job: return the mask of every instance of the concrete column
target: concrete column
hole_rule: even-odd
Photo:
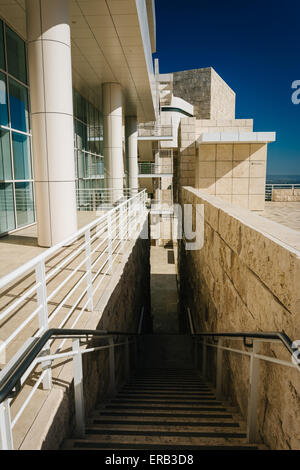
[[[125,120],[126,151],[128,181],[127,183],[129,188],[134,191],[137,191],[139,186],[138,181],[138,139],[137,116],[128,116]]]
[[[68,0],[26,0],[29,76],[30,82],[33,147],[38,238],[39,245],[47,247],[52,246],[69,236],[77,230],[77,220],[75,182],[74,147],[73,140],[73,111],[72,88],[71,53]]]
[[[123,189],[124,171],[123,156],[122,133],[122,92],[121,85],[117,83],[106,83],[102,85],[103,99],[102,101],[103,105],[104,129],[104,154],[105,176],[106,188],[112,189],[112,200],[114,202],[123,197]]]

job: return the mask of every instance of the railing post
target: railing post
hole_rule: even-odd
[[[76,353],[73,358],[74,378],[74,388],[75,410],[75,418],[76,422],[75,429],[75,433],[76,437],[84,437],[85,433],[85,419],[84,402],[83,381],[83,377],[82,356],[80,346],[80,340],[77,338],[72,340],[72,350]]]
[[[120,224],[119,228],[121,243],[121,249],[124,253],[124,244],[125,226],[124,209],[123,205],[122,207],[121,205],[120,212]]]
[[[112,232],[111,219],[111,215],[109,212],[107,216],[108,236],[108,245],[109,269],[111,275],[112,273]]]
[[[216,382],[216,398],[217,400],[221,400],[222,396],[222,371],[223,353],[223,349],[221,348],[223,343],[223,338],[218,338],[217,361]]]
[[[206,373],[207,357],[207,349],[206,340],[204,336],[202,346],[202,373],[203,377],[206,377]]]
[[[87,307],[88,311],[93,311],[93,295],[92,276],[92,272],[91,251],[91,245],[90,228],[85,234],[85,249],[86,261],[87,283],[87,297],[89,301]]]
[[[130,354],[129,345],[129,341],[128,336],[125,341],[125,370],[126,378],[128,378],[130,374]]]
[[[250,361],[249,391],[248,406],[247,434],[248,442],[252,443],[256,442],[256,426],[257,414],[258,392],[259,370],[259,359],[254,357],[258,352],[259,342],[254,340],[253,341],[253,346]]]
[[[9,399],[6,399],[5,401],[0,404],[0,429],[1,441],[1,445],[0,449],[3,450],[13,450],[13,445],[12,428],[11,424],[10,405]]]
[[[92,197],[93,211],[96,211],[96,194],[94,190],[92,192]]]
[[[109,364],[110,378],[109,391],[110,395],[114,396],[116,392],[115,375],[115,352],[114,341],[113,337],[109,337]]]
[[[40,261],[35,269],[36,281],[38,285],[37,290],[37,298],[38,306],[41,307],[39,311],[39,329],[45,332],[48,328],[48,316],[47,293],[45,266],[44,261]],[[43,382],[43,388],[46,390],[50,390],[52,386],[52,382],[51,361],[46,361],[42,363],[42,369],[47,371],[44,377]],[[50,343],[49,341],[43,350],[42,354],[48,355],[50,352]]]

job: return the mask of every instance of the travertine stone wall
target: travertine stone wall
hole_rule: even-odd
[[[186,185],[205,190],[209,194],[216,195],[227,202],[255,211],[263,211],[265,206],[265,193],[267,150],[267,144],[204,144],[197,140],[203,132],[251,132],[253,128],[253,119],[209,120],[197,120],[193,118],[182,118],[179,130],[179,146],[174,167],[174,201],[178,200],[181,187]]]
[[[178,141],[178,151],[174,160],[174,173],[175,177],[173,182],[174,186],[174,202],[178,201],[180,191],[182,186],[188,185],[189,186],[195,186],[196,153],[195,128],[196,118],[183,118],[180,123]]]
[[[82,328],[89,329],[102,329],[110,331],[136,332],[142,306],[145,308],[145,324],[150,326],[150,238],[146,240],[139,239],[132,241],[122,263],[112,276],[109,287],[87,322]],[[20,447],[22,450],[35,449],[53,450],[58,448],[64,438],[71,436],[74,424],[73,360],[63,360],[63,364],[59,365],[60,371],[55,380],[54,386],[37,414],[33,416],[34,420]],[[109,393],[109,354],[107,350],[83,355],[85,404],[87,417],[98,401],[107,397]],[[116,384],[118,388],[125,380],[125,350],[122,346],[115,349]],[[135,347],[131,344],[131,371],[135,366]],[[107,344],[106,339],[99,343],[99,339],[96,345]],[[125,341],[123,337],[119,337],[119,342]]]
[[[216,72],[212,67],[211,69],[211,107],[210,118],[218,120],[219,119],[224,119],[229,120],[235,118],[235,106],[236,96],[234,92],[220,76]]]
[[[234,119],[235,115],[235,94],[222,78],[217,74],[213,68],[209,67],[207,68],[196,69],[177,72],[173,73],[173,94],[191,103],[194,107],[194,114],[197,119]]]
[[[257,211],[264,210],[265,202],[266,167],[267,153],[267,144],[228,144],[199,144],[196,157],[196,168],[195,187],[199,189],[205,189],[209,194],[216,195],[226,201],[248,209]]]
[[[300,271],[300,242],[299,233],[244,209],[235,207],[203,191],[190,188],[181,188],[181,204],[204,204],[204,247],[197,251],[185,251],[182,241],[179,246],[179,279],[182,304],[190,307],[194,317],[197,331],[217,331],[221,332],[242,331],[285,331],[293,340],[300,339],[300,291],[299,287]],[[257,413],[257,438],[273,449],[300,449],[299,423],[300,417],[300,375],[297,370],[274,364],[261,362],[260,371],[259,403]],[[223,393],[237,405],[245,418],[247,414],[249,358],[226,352],[224,356],[223,369]],[[269,355],[291,361],[289,354],[281,346],[268,343],[260,348],[263,354]],[[215,381],[215,361],[212,357],[216,352],[210,352],[210,380]]]
[[[272,194],[272,201],[275,202],[300,202],[300,189],[273,189]]]
[[[198,69],[175,72],[173,75],[173,92],[174,96],[181,98],[190,103],[194,106],[194,110],[195,116],[199,119],[210,119],[211,115],[211,68],[201,68],[203,69]]]

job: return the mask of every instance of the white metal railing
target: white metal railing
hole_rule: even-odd
[[[142,162],[140,163],[139,164],[139,175],[165,175],[173,174],[173,165],[171,161],[167,164],[158,164],[150,162]]]
[[[124,365],[126,380],[129,376],[131,364],[130,344],[135,344],[135,363],[137,363],[137,342],[136,335],[123,333],[109,333],[105,331],[79,330],[74,330],[74,333],[69,330],[54,330],[50,336],[53,341],[59,338],[69,342],[71,341],[71,345],[66,352],[45,355],[42,349],[43,337],[35,339],[31,337],[32,342],[24,345],[15,356],[11,362],[0,374],[0,382],[5,390],[7,376],[13,381],[18,371],[18,366],[22,366],[22,360],[25,371],[16,382],[17,386],[11,397],[4,392],[0,407],[0,450],[14,450],[13,430],[25,410],[33,398],[38,388],[43,382],[57,360],[72,358],[73,363],[75,418],[75,428],[74,433],[77,438],[83,438],[85,434],[85,428],[86,420],[85,413],[83,355],[95,352],[108,350],[109,356],[108,360],[109,378],[108,391],[109,395],[114,396],[117,390],[116,378],[115,353],[116,348],[122,348],[122,358]],[[11,407],[13,399],[19,392],[33,370],[37,377],[31,379],[35,382],[30,391],[12,420]],[[107,344],[99,346],[89,347],[89,340],[95,338],[107,340]],[[52,380],[46,384],[49,391],[52,387]],[[114,336],[125,338],[116,342]],[[33,355],[32,359],[28,361],[29,353]],[[50,330],[43,335],[48,337]],[[48,368],[43,368],[46,361]],[[25,359],[21,358],[24,352]]]
[[[172,137],[173,133],[173,129],[172,124],[168,125],[161,125],[154,122],[148,122],[150,123],[145,123],[139,124],[138,129],[138,136],[141,137]]]
[[[75,328],[83,314],[94,309],[94,304],[96,293],[98,302],[101,297],[101,293],[113,272],[113,268],[124,251],[126,242],[137,237],[147,214],[146,207],[146,191],[144,190],[114,207],[91,223],[64,240],[0,279],[0,286],[3,306],[0,312],[0,334],[2,329],[0,348],[0,356],[5,352],[9,359],[11,349],[14,341],[22,335],[22,341],[31,336],[38,336],[44,331],[51,327],[62,328]],[[49,373],[44,382],[50,381]],[[63,347],[62,342],[57,351]]]
[[[273,191],[279,189],[288,189],[292,190],[292,195],[294,195],[294,191],[297,189],[298,190],[300,190],[300,184],[298,183],[296,184],[266,184],[265,189],[265,200],[268,201],[272,201],[273,199]]]
[[[138,192],[137,190],[127,189],[121,190],[122,196],[116,200],[116,189],[97,188],[95,189],[76,189],[77,210],[82,211],[87,211],[108,210],[112,208],[117,204],[124,201],[129,199]]]
[[[232,353],[250,357],[249,382],[248,404],[247,421],[247,438],[250,443],[256,442],[256,434],[257,412],[259,393],[259,371],[260,361],[263,361],[295,369],[300,373],[300,361],[289,361],[265,355],[260,353],[260,346],[264,343],[272,343],[283,344],[279,337],[275,338],[276,334],[260,332],[256,334],[246,333],[216,333],[196,334],[190,309],[188,307],[187,312],[190,331],[193,336],[195,343],[195,362],[196,368],[198,368],[199,358],[199,352],[198,345],[202,344],[201,365],[201,372],[204,379],[207,375],[207,349],[211,348],[215,349],[217,354],[216,363],[216,398],[219,402],[223,398],[222,391],[223,367],[224,367],[223,354],[223,350]],[[249,351],[241,348],[229,346],[223,343],[235,341],[244,342],[245,347],[252,349]],[[251,343],[246,344],[246,338],[250,339]],[[300,350],[299,346],[295,347],[295,351]],[[297,354],[294,351],[293,356]]]

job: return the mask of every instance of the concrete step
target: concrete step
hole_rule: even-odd
[[[259,447],[255,445],[248,445],[244,443],[227,443],[223,445],[219,443],[215,444],[182,444],[174,443],[176,444],[169,443],[161,444],[149,442],[143,443],[128,443],[113,441],[115,442],[110,441],[88,440],[73,440],[69,439],[64,442],[63,449],[66,450],[113,450],[117,451],[128,450],[154,450],[171,451],[206,450],[210,451],[227,450],[243,450],[254,451],[259,449]]]
[[[141,421],[137,420],[110,420],[94,419],[88,424],[88,428],[100,428],[105,430],[116,429],[140,430],[144,429],[152,431],[194,431],[221,432],[225,429],[232,429],[241,431],[239,424],[233,421],[225,421],[221,422],[217,420],[211,422],[207,421],[198,422],[180,421],[172,421],[160,420],[162,421],[145,420]]]
[[[184,406],[178,405],[172,405],[172,407],[168,406],[167,404],[163,405],[152,404],[150,403],[146,405],[142,404],[141,405],[124,403],[125,404],[109,404],[105,405],[105,409],[110,410],[124,410],[122,411],[131,410],[139,410],[143,411],[150,410],[164,411],[168,411],[172,413],[179,411],[194,411],[192,412],[201,411],[209,411],[222,412],[227,411],[226,408],[227,407],[215,405],[217,404],[203,405]]]
[[[176,411],[177,405],[182,405],[195,406],[197,409],[197,406],[218,406],[222,405],[222,402],[218,401],[214,398],[207,399],[207,397],[203,399],[193,400],[185,400],[169,399],[165,398],[161,400],[159,399],[139,399],[135,398],[121,399],[112,399],[109,403],[125,406],[135,404],[139,405],[143,404],[147,405],[164,405],[169,407],[173,407]]]
[[[220,420],[233,420],[233,415],[227,412],[219,412],[217,413],[213,412],[197,413],[199,412],[190,413],[186,413],[178,412],[174,413],[174,410],[168,410],[168,412],[160,412],[155,409],[151,412],[147,411],[142,414],[139,412],[128,410],[117,411],[111,410],[100,409],[96,410],[92,413],[92,418],[117,418],[131,418],[144,420],[151,419],[163,419],[167,418],[167,420],[174,419],[178,420],[179,419],[192,421],[205,420],[211,420],[215,419]]]

